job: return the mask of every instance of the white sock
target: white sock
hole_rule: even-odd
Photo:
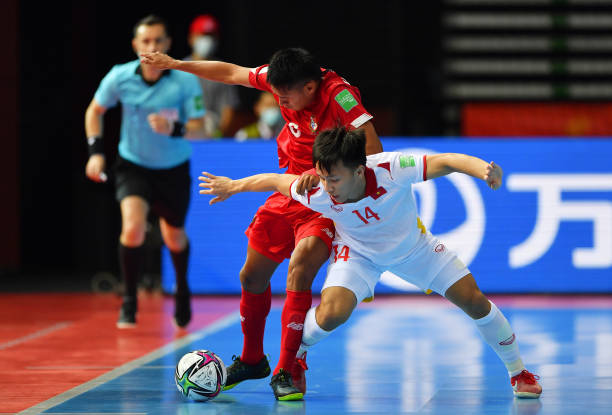
[[[520,355],[516,337],[509,323],[500,310],[490,300],[491,308],[490,312],[487,316],[474,320],[478,328],[484,339],[493,349],[505,365],[509,373],[510,377],[517,375],[525,368]]]
[[[308,311],[305,318],[302,339],[300,347],[297,353],[297,357],[301,358],[308,349],[313,345],[317,343],[328,336],[333,331],[327,331],[321,328],[318,324],[316,320],[315,313],[316,308],[312,306]]]

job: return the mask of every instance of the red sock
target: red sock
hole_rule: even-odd
[[[271,290],[269,285],[267,289],[264,293],[258,294],[254,294],[242,289],[240,305],[241,325],[244,337],[243,350],[241,356],[241,361],[250,364],[254,364],[260,361],[264,357],[263,348],[263,341],[266,318],[271,308]]]
[[[281,339],[281,350],[278,364],[274,371],[275,375],[282,368],[290,372],[295,360],[297,352],[301,343],[304,322],[307,311],[310,309],[312,302],[312,295],[310,290],[300,292],[287,290],[287,297],[282,312],[281,320],[282,324]]]

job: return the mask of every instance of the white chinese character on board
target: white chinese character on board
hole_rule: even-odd
[[[509,265],[513,268],[524,267],[536,261],[548,251],[556,238],[559,227],[561,221],[593,221],[593,246],[576,248],[572,252],[572,263],[577,268],[606,268],[612,266],[612,201],[598,200],[562,200],[562,192],[589,192],[612,191],[612,174],[513,174],[508,177],[507,186],[510,191],[519,192],[537,192],[537,214],[535,226],[532,232],[526,240],[510,249],[509,254]]]

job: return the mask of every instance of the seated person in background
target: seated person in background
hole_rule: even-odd
[[[203,93],[203,97],[206,108],[204,119],[206,136],[211,137],[226,137],[231,136],[235,115],[235,111],[239,104],[239,96],[235,86],[212,81],[200,77],[199,79]],[[219,24],[216,18],[211,15],[199,15],[191,22],[188,39],[192,53],[184,60],[215,60],[215,54],[220,38]]]
[[[285,123],[273,94],[264,91],[260,95],[253,108],[254,112],[259,120],[242,128],[236,133],[235,138],[239,141],[244,141],[248,139],[260,138],[265,139],[273,139],[279,134]]]

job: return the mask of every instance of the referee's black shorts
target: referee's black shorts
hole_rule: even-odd
[[[128,196],[139,196],[146,200],[154,213],[165,219],[168,224],[174,227],[184,227],[185,220],[190,200],[191,190],[190,166],[188,161],[169,169],[151,169],[140,166],[118,156],[114,169],[115,173],[116,198],[119,202]]]

